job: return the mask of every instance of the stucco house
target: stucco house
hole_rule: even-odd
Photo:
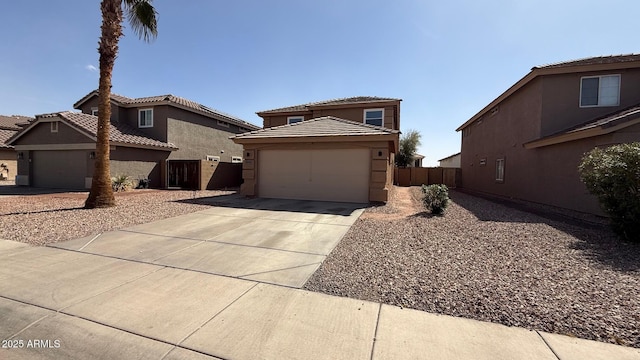
[[[461,166],[461,153],[457,153],[455,154],[454,154],[438,160],[439,162],[439,167],[454,168],[460,168]]]
[[[34,119],[28,117],[15,115],[9,116],[0,115],[0,180],[14,180],[17,173],[17,153],[12,145],[8,145],[7,141],[26,125],[29,121]]]
[[[596,147],[605,147],[613,144],[640,141],[640,55],[627,55],[595,57],[535,67],[526,75],[457,129],[462,133],[461,159],[462,185],[466,190],[498,196],[518,199],[601,215],[597,201],[580,181],[577,168],[584,153]]]
[[[112,176],[127,175],[134,179],[148,179],[150,187],[202,189],[239,185],[241,178],[242,148],[229,139],[230,135],[258,129],[259,127],[237,118],[189,100],[172,95],[132,98],[111,94],[112,112],[110,134]],[[64,112],[40,115],[24,129],[7,141],[18,152],[18,169],[17,184],[44,187],[72,189],[85,189],[90,187],[94,165],[97,124],[97,91],[92,91],[73,105],[82,113]]]
[[[352,97],[311,103],[258,112],[263,119],[264,129],[234,136],[233,141],[244,146],[243,182],[240,193],[249,196],[362,203],[387,201],[388,193],[393,181],[394,158],[398,150],[400,119],[400,99],[373,97]]]

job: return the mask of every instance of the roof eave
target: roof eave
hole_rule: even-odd
[[[532,149],[573,141],[608,134],[633,125],[640,124],[640,117],[612,126],[602,125],[575,131],[571,131],[556,135],[554,135],[531,141],[523,144],[524,149]]]

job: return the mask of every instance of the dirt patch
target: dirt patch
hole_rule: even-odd
[[[422,212],[423,210],[418,200],[414,195],[410,187],[400,187],[394,186],[391,191],[392,193],[388,202],[384,207],[387,209],[379,209],[380,211],[368,211],[362,214],[361,219],[369,219],[389,221],[394,221],[412,216]]]

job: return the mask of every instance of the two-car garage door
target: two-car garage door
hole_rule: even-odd
[[[258,154],[259,197],[276,198],[331,201],[365,203],[369,201],[370,153],[370,149],[315,149],[311,150],[261,150]]]

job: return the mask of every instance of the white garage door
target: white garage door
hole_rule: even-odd
[[[365,203],[369,201],[370,149],[327,149],[323,150],[259,150],[259,169],[258,178],[259,197],[272,198],[297,199]]]

